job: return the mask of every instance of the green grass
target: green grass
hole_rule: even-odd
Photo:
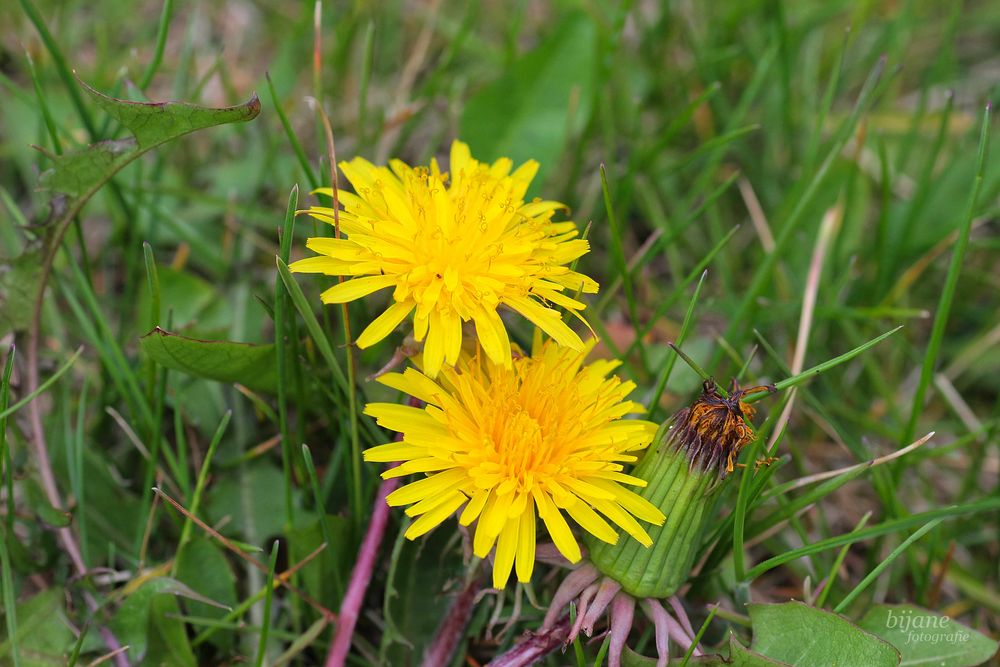
[[[721,498],[718,521],[705,537],[705,560],[682,599],[706,647],[726,645],[730,628],[745,640],[742,601],[801,599],[827,579],[814,601],[857,619],[873,601],[920,603],[995,638],[1000,631],[998,438],[1000,434],[1000,246],[996,241],[1000,162],[987,104],[1000,90],[989,69],[1000,34],[1000,8],[990,3],[870,2],[661,3],[561,2],[323,3],[316,44],[313,2],[211,3],[22,0],[0,6],[0,352],[5,364],[0,400],[3,616],[0,662],[27,665],[46,659],[86,664],[106,654],[103,630],[130,646],[129,659],[201,664],[322,662],[333,635],[317,606],[337,613],[369,523],[381,472],[359,452],[393,438],[360,411],[367,401],[398,401],[396,393],[366,379],[388,362],[405,331],[363,351],[346,346],[382,309],[384,295],[334,308],[318,297],[336,278],[291,274],[287,265],[306,255],[305,238],[329,232],[294,211],[329,200],[310,193],[331,179],[327,142],[311,96],[330,119],[339,159],[398,157],[414,165],[445,157],[452,137],[467,138],[477,158],[539,159],[543,169],[528,195],[564,201],[593,246],[576,267],[602,284],[585,314],[602,341],[595,354],[618,357],[653,420],[662,421],[696,397],[702,378],[669,347],[671,342],[722,385],[775,383],[778,396],[754,395],[759,437]],[[462,541],[451,520],[415,545],[400,538],[409,520],[393,509],[354,635],[348,663],[417,664],[466,574]],[[78,83],[120,98],[230,107],[260,92],[262,112],[250,122],[209,127],[144,153],[85,198],[56,199],[38,185],[53,156],[129,135]],[[195,339],[275,344],[274,385],[254,391],[168,369],[141,352],[139,339],[155,326]],[[492,594],[477,600],[457,647],[454,664],[484,664],[538,626],[561,576],[540,564],[528,592]],[[843,216],[830,234],[802,365],[792,371],[811,259],[825,213],[838,206]],[[269,549],[264,571],[211,538],[191,519],[163,508],[154,485],[246,552]],[[932,431],[931,441],[902,457],[809,483],[795,480],[883,457]],[[48,262],[52,269],[39,310],[37,390],[30,383],[33,300]],[[177,577],[186,592],[169,605],[142,588],[154,577]],[[580,641],[573,648],[576,664],[596,664],[602,645]],[[527,321],[509,320],[512,339],[526,346],[533,338]],[[40,461],[32,410],[42,425],[50,467]],[[64,540],[69,535],[89,572],[80,573]],[[793,386],[798,393],[787,424],[779,418]],[[60,601],[59,614],[40,614],[45,595]],[[226,604],[221,610],[184,595],[188,591]],[[754,471],[751,456],[781,458]],[[634,647],[648,625],[637,612]],[[49,467],[59,503],[45,491]]]

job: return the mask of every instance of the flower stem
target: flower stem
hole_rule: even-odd
[[[433,667],[450,664],[453,655],[457,647],[463,639],[465,630],[471,618],[477,595],[482,586],[482,578],[479,572],[479,565],[481,561],[476,560],[471,566],[471,571],[461,592],[456,596],[442,621],[430,646],[425,653],[422,664],[426,667]]]
[[[339,611],[337,628],[325,661],[325,667],[343,667],[350,649],[353,633],[374,568],[389,517],[389,509],[385,498],[400,485],[398,478],[392,478],[382,482],[376,495],[374,508],[344,597]]]

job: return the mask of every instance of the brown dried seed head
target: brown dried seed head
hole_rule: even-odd
[[[748,424],[755,414],[755,409],[742,400],[747,395],[764,391],[775,392],[774,385],[740,389],[734,380],[733,389],[728,397],[721,396],[713,380],[706,380],[703,386],[703,393],[693,404],[677,413],[667,436],[667,443],[686,453],[692,465],[696,464],[706,470],[716,469],[722,478],[733,471],[735,461],[741,449],[754,440],[754,432]]]

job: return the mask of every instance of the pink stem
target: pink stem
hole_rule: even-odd
[[[527,667],[534,664],[566,642],[569,630],[569,616],[567,615],[546,630],[536,633],[529,634],[525,640],[513,647],[505,653],[493,659],[486,667]]]
[[[451,604],[446,616],[439,627],[436,635],[431,645],[425,653],[422,664],[426,667],[435,667],[449,664],[456,648],[461,640],[470,619],[477,595],[482,585],[482,580],[477,569],[462,591]]]
[[[52,507],[60,509],[64,506],[51,463],[46,442],[41,414],[41,402],[37,397],[27,405],[32,435],[31,440],[36,466],[47,500]],[[39,372],[38,348],[40,336],[40,304],[34,314],[29,335],[27,358],[27,393],[35,392],[40,384]],[[69,557],[77,576],[86,576],[87,568],[71,527],[63,527],[56,530],[60,544]],[[102,623],[99,627],[99,632],[117,667],[131,667],[126,651],[120,651],[122,646],[112,631]],[[94,597],[88,592],[84,592],[83,597],[86,605],[95,616],[100,610],[100,606]],[[39,301],[44,296],[45,284],[52,263],[47,260],[44,265],[39,290]]]
[[[387,497],[400,486],[400,479],[397,477],[382,481],[379,487],[370,521],[349,581],[348,588],[341,604],[336,631],[325,661],[325,667],[343,667],[350,649],[352,637],[356,624],[374,568],[389,517],[389,507],[386,501]],[[419,407],[424,404],[417,399],[411,398],[408,403],[412,407]],[[403,441],[404,433],[396,433],[395,442]],[[399,463],[388,466],[394,468]]]
[[[367,589],[369,585],[389,517],[389,509],[385,498],[400,485],[399,478],[390,478],[380,484],[371,518],[355,564],[347,590],[339,611],[337,629],[325,661],[325,667],[343,667],[350,648],[354,630]]]

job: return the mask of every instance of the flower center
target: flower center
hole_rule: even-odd
[[[448,187],[445,179],[424,169],[414,169],[406,176],[406,185],[417,223],[408,244],[411,255],[409,267],[402,268],[403,280],[397,288],[396,299],[400,302],[411,296],[426,314],[433,307],[453,309],[467,319],[476,302],[495,309],[502,292],[525,272],[507,265],[511,258],[500,259],[503,254],[510,254],[501,237],[506,233],[509,222],[524,201],[513,192],[514,182],[491,176],[488,169],[480,168],[469,174],[464,174],[460,185]],[[518,261],[526,260],[532,248],[522,242],[516,249]]]

